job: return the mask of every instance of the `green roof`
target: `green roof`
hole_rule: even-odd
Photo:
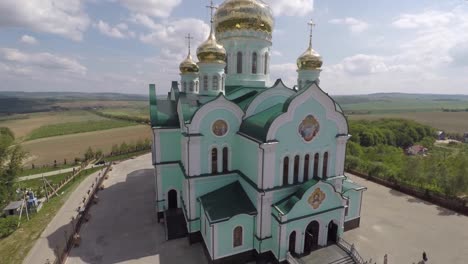
[[[305,192],[313,186],[318,183],[318,181],[314,179],[312,179],[302,184],[296,192],[291,195],[280,201],[276,204],[274,205],[279,211],[285,215],[290,212],[290,211],[299,200],[301,200]]]
[[[241,214],[246,214],[253,215],[257,214],[256,209],[250,200],[238,180],[235,182],[204,195],[199,198],[207,215],[208,215],[210,222],[219,222],[228,220],[234,216]]]
[[[265,142],[269,128],[274,120],[283,113],[283,103],[279,103],[275,105],[256,114],[249,117],[243,121],[240,128],[240,132],[250,136],[263,142]]]
[[[344,180],[346,181],[343,181],[342,189],[342,193],[344,193],[350,190],[354,190],[358,191],[361,190],[366,189],[368,188],[355,184],[357,183],[352,182],[348,180]]]

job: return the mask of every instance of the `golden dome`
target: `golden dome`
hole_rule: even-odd
[[[215,63],[225,63],[226,53],[226,51],[222,45],[218,44],[214,35],[211,31],[210,34],[207,40],[200,45],[197,49],[197,56],[200,62]]]
[[[220,33],[228,31],[239,30],[248,30],[261,31],[272,34],[274,23],[274,19],[270,7],[261,0],[227,0],[219,7],[215,15],[215,23],[216,33]]]
[[[199,68],[196,62],[194,62],[190,53],[189,53],[186,59],[180,63],[179,67],[180,71],[182,74],[189,73],[195,73],[199,72]]]
[[[309,47],[297,60],[297,65],[299,70],[315,70],[320,69],[323,63],[321,56],[310,46]]]

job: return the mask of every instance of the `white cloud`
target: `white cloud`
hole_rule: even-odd
[[[146,15],[156,17],[169,17],[173,9],[179,5],[183,0],[119,0],[120,3],[131,11],[135,13],[145,14]]]
[[[274,64],[270,65],[270,85],[274,83],[277,79],[282,79],[282,80],[287,86],[292,88],[293,86],[297,84],[297,65],[293,63],[285,63],[281,64]]]
[[[82,40],[83,32],[89,27],[89,16],[83,11],[82,0],[2,0],[0,3],[0,27],[18,27],[27,28],[39,32],[45,32],[60,35],[78,41]]]
[[[314,8],[314,0],[266,0],[265,2],[269,4],[275,16],[304,16],[312,12]]]
[[[172,57],[177,60],[187,55],[187,46],[185,37],[189,32],[193,37],[194,39],[192,43],[192,47],[196,47],[209,36],[209,26],[204,22],[202,20],[191,18],[180,19],[171,21],[166,21],[162,23],[156,23],[150,18],[142,14],[139,14],[132,17],[131,21],[144,26],[151,32],[140,34],[140,41],[147,44],[151,44],[161,48],[162,56]]]
[[[436,27],[445,26],[449,24],[456,17],[454,13],[450,12],[445,12],[432,10],[421,13],[413,14],[401,14],[398,19],[393,22],[393,26],[400,28],[412,29],[426,27]]]
[[[23,35],[20,39],[19,41],[22,43],[33,45],[37,44],[39,42],[34,37],[27,35]]]
[[[53,54],[45,52],[39,53],[31,53],[23,52],[17,49],[4,48],[0,48],[0,61],[4,66],[4,70],[7,70],[12,73],[19,73],[29,75],[32,77],[38,77],[49,78],[57,74],[78,75],[82,76],[86,74],[87,68],[74,59]]]
[[[124,23],[117,24],[115,27],[110,26],[109,24],[101,20],[99,20],[99,22],[93,25],[96,28],[103,34],[110,37],[115,38],[119,38],[123,39],[124,38],[135,37],[135,33],[134,32],[129,30],[127,25]]]
[[[349,26],[349,30],[354,33],[360,33],[368,29],[369,27],[368,23],[367,23],[364,21],[351,17],[346,17],[348,18],[334,19],[330,20],[329,23],[334,24],[342,25],[346,25]]]

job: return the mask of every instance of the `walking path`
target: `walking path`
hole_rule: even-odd
[[[71,218],[77,216],[77,209],[82,201],[83,197],[90,188],[96,178],[100,172],[97,172],[86,177],[69,197],[43,232],[23,262],[25,264],[46,264],[48,259],[52,264],[55,258],[54,248],[60,248],[61,252],[65,244],[65,231],[69,235],[72,233]]]
[[[43,176],[46,177],[53,176],[59,174],[70,172],[72,172],[74,168],[76,170],[80,168],[80,166],[76,166],[76,167],[67,168],[65,169],[61,169],[44,173],[42,173],[26,176],[20,177],[19,176],[18,181],[24,181],[33,179],[40,178]],[[104,166],[102,165],[95,165],[91,164],[86,167],[86,169],[88,169],[93,167]]]

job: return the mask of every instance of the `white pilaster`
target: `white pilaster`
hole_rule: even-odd
[[[304,155],[300,155],[299,166],[299,182],[301,182],[301,184],[304,180],[304,157],[305,157]]]
[[[346,151],[346,144],[349,139],[352,136],[348,135],[341,135],[336,138],[336,153],[335,170],[335,174],[336,176],[343,175],[344,173],[344,167]]]
[[[260,185],[262,189],[266,189],[273,188],[275,183],[275,179],[276,177],[280,177],[282,172],[282,168],[281,166],[282,162],[281,160],[280,166],[280,170],[276,171],[276,148],[277,144],[278,143],[275,142],[271,143],[265,143],[260,145],[260,146],[264,151],[264,155],[265,155],[264,159],[263,170],[264,175],[262,176],[264,177],[262,186]],[[280,179],[280,184],[282,180],[283,179]]]
[[[190,164],[187,165],[187,170],[191,170],[186,172],[189,176],[193,176],[200,175],[201,173],[201,156],[200,158],[201,148],[200,144],[202,139],[198,136],[191,136],[189,140],[189,153],[188,157]]]

